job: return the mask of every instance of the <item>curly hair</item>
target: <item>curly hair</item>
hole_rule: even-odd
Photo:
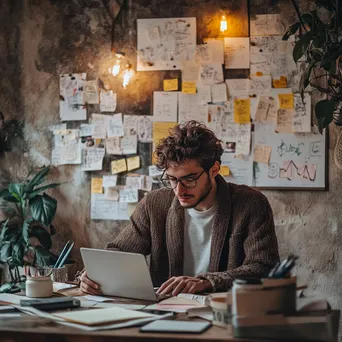
[[[170,136],[160,140],[155,149],[155,154],[157,161],[156,165],[158,169],[167,169],[172,161],[173,162],[180,164],[188,160],[194,159],[198,161],[201,166],[207,171],[213,166],[216,161],[221,162],[221,157],[223,150],[220,140],[216,137],[214,133],[203,124],[196,121],[189,121],[175,126],[170,132]]]

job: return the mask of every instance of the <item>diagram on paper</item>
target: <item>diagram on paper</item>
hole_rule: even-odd
[[[283,161],[282,167],[280,168],[280,172],[279,174],[280,178],[286,178],[291,181],[292,180],[296,178],[297,178],[314,182],[316,178],[316,164],[305,164],[297,163],[292,160],[288,160],[290,161]]]

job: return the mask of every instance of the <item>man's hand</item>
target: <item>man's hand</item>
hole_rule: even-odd
[[[84,271],[80,277],[80,282],[81,280],[80,287],[80,288],[82,292],[94,295],[101,295],[102,293],[99,285],[88,278],[87,275],[86,271]]]
[[[168,294],[172,293],[173,297],[181,293],[196,293],[208,291],[212,291],[212,285],[208,280],[204,279],[194,278],[196,277],[179,276],[181,277],[173,277],[164,282],[158,290],[156,294]]]

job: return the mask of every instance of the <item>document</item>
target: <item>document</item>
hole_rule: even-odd
[[[293,93],[289,94],[284,94],[280,93],[279,95],[278,93],[279,104],[279,108],[282,109],[293,109],[294,107],[294,97]]]
[[[285,76],[281,76],[277,77],[274,77],[272,80],[272,84],[273,88],[288,88],[287,77]]]
[[[124,135],[124,129],[123,125],[122,114],[121,113],[117,113],[117,114],[112,115],[108,123],[107,129],[107,133],[108,137],[119,137]]]
[[[161,92],[155,91],[153,94],[153,120],[160,122],[177,122],[177,112],[178,96],[178,92]]]
[[[107,138],[105,141],[106,152],[107,154],[122,155],[123,153],[120,142],[121,137],[110,137],[112,138]]]
[[[84,102],[90,104],[99,104],[99,95],[98,80],[87,80],[89,81],[85,81],[84,88]]]
[[[250,99],[245,99],[239,98],[234,100],[234,122],[240,124],[245,124],[250,123]]]
[[[306,93],[304,95],[304,103],[303,101],[300,94],[294,94],[294,101],[295,109],[293,119],[293,124],[292,131],[295,132],[311,132],[311,98],[310,94]]]
[[[152,137],[153,131],[153,123],[151,119],[153,117],[149,116],[144,116],[146,115],[142,116],[139,116],[138,119],[138,140],[145,143],[152,142],[153,140],[153,135]]]
[[[246,155],[246,156],[250,154],[251,136],[251,125],[250,123],[248,124],[243,124],[237,125],[236,144],[236,154],[239,155]]]
[[[153,144],[155,145],[162,139],[168,136],[171,130],[177,123],[175,122],[153,122]],[[188,96],[195,96],[193,95],[187,95],[181,94],[179,95]]]
[[[142,183],[142,190],[147,191],[152,191],[153,183],[153,178],[150,176],[148,176],[144,175],[143,178],[144,179]]]
[[[94,194],[102,194],[103,192],[103,179],[101,178],[100,178],[95,177],[91,178],[91,193]]]
[[[106,187],[104,191],[104,197],[106,200],[117,201],[119,200],[119,189],[118,191],[117,187]]]
[[[198,101],[199,100],[201,104],[206,104],[212,102],[211,87],[211,85],[203,85],[201,84],[197,86]]]
[[[103,184],[102,184],[104,188],[109,187],[115,187],[117,184],[117,175],[105,175],[101,178],[103,178]]]
[[[191,81],[196,82],[199,80],[199,76],[200,66],[196,63],[193,61],[183,61],[182,66],[182,81]]]
[[[86,73],[80,73],[78,74],[66,74],[60,75],[60,117],[62,121],[78,121],[87,119],[87,113],[85,104],[84,99],[84,84],[86,80]]]
[[[222,102],[228,101],[227,100],[227,88],[226,83],[222,83],[218,84],[214,84],[211,86],[212,100],[213,103]]]
[[[94,147],[90,148],[82,148],[82,157],[81,170],[84,171],[97,171],[102,170],[103,164],[103,160],[105,153],[105,148],[97,147]]]
[[[225,81],[227,85],[228,89],[229,96],[232,97],[244,97],[249,96],[249,86],[250,80],[248,79],[226,79]]]
[[[178,80],[177,78],[175,79],[169,79],[163,80],[163,89],[165,92],[170,91],[177,91],[178,89]]]
[[[272,147],[271,146],[259,145],[259,144],[254,146],[254,156],[253,161],[266,164],[267,164],[268,166],[272,149]]]
[[[125,188],[120,190],[119,199],[120,202],[129,203],[137,203],[138,201],[138,189],[136,188]]]
[[[67,130],[67,123],[58,123],[60,124],[51,125],[48,127],[49,131],[53,132],[54,131],[63,130]]]
[[[52,151],[52,159],[51,161],[52,165],[81,164],[81,142],[79,136],[79,130],[58,130],[53,132],[54,134],[54,145]]]
[[[196,82],[190,81],[183,81],[182,84],[182,93],[187,94],[196,94]]]
[[[286,30],[287,26],[288,26],[286,22],[285,23],[280,14],[262,14],[260,15],[254,15],[256,16],[251,18],[250,25],[251,36],[282,36]]]
[[[95,125],[93,124],[81,124],[80,127],[80,137],[83,137],[92,136],[95,128]]]
[[[200,69],[200,83],[205,85],[209,85],[217,83],[221,83],[224,82],[224,78],[222,65],[217,63],[213,63],[209,64],[201,64]]]
[[[124,159],[113,160],[111,163],[111,170],[112,174],[116,174],[127,171],[126,159],[122,158]]]
[[[156,166],[154,165],[150,165],[149,168],[149,176],[152,177],[160,177],[163,173],[163,171],[162,170],[158,170]]]
[[[137,135],[128,135],[120,138],[120,146],[123,154],[127,155],[128,154],[136,154],[137,152]]]
[[[277,106],[275,98],[271,96],[260,96],[257,108],[255,117],[255,121],[260,122],[276,123],[277,121]]]
[[[265,76],[250,76],[250,94],[255,95],[266,95],[271,91],[272,85],[272,81],[271,76],[267,75]]]
[[[124,134],[125,136],[130,135],[137,135],[138,127],[138,115],[124,115]]]
[[[127,203],[122,203],[112,200],[105,199],[105,194],[91,194],[91,219],[96,220],[128,220],[129,218],[127,206]]]
[[[222,156],[222,166],[228,166],[230,170],[229,178],[227,178],[227,181],[237,184],[253,185],[253,159],[249,156],[244,156],[242,159],[238,158],[233,154],[229,153],[224,153]]]
[[[112,117],[111,115],[98,114],[94,113],[91,116],[90,121],[91,123],[94,127],[92,133],[92,137],[98,139],[105,139],[107,136],[107,128]]]
[[[277,124],[276,128],[276,132],[281,133],[292,133],[292,127],[294,114],[294,110],[292,109],[279,109],[278,111]]]
[[[225,69],[249,69],[249,44],[250,46],[249,38],[245,38],[241,37],[242,38],[224,38],[224,51]]]
[[[140,168],[140,158],[139,156],[135,156],[126,159],[127,165],[127,171],[128,171],[134,170]]]
[[[111,90],[108,91],[101,89],[100,94],[100,111],[103,112],[114,112],[116,108],[117,104],[117,94],[115,93]]]
[[[205,38],[204,40],[207,45],[208,45],[210,50],[211,50],[211,55],[212,59],[211,63],[225,64],[224,63],[224,39],[218,38]]]
[[[138,175],[128,175],[126,178],[126,187],[128,188],[141,189],[143,188],[143,184],[145,180],[144,177],[146,176],[137,174]]]
[[[206,123],[208,119],[208,105],[204,104],[201,104],[198,94],[187,94],[179,93],[179,122],[186,122],[191,120],[195,120],[197,121]]]

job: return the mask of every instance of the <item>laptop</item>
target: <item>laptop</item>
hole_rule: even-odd
[[[141,254],[86,248],[80,248],[81,253],[84,264],[87,271],[88,278],[99,284],[104,295],[154,301],[158,301],[161,299],[156,295],[150,275],[148,266],[145,257]]]

